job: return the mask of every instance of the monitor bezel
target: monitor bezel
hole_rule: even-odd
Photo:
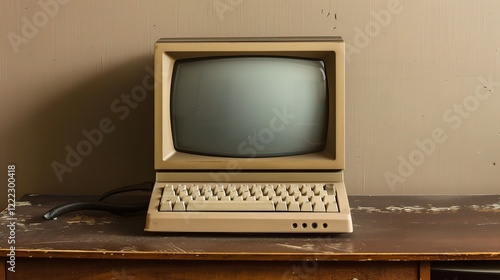
[[[343,170],[345,166],[345,73],[345,45],[341,38],[337,37],[322,38],[247,38],[181,39],[160,39],[155,45],[154,69],[155,73],[155,106],[154,110],[155,128],[154,146],[155,150],[155,168],[157,172],[172,171],[207,171],[220,170],[240,172],[251,171],[308,171]],[[316,153],[279,157],[263,158],[239,158],[208,156],[180,152],[175,150],[173,140],[170,111],[171,87],[175,62],[182,59],[202,59],[229,56],[260,56],[291,57],[309,59],[321,59],[325,64],[327,77],[329,110],[328,117],[327,142],[324,150]]]

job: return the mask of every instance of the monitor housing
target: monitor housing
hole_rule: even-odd
[[[155,125],[154,150],[156,181],[180,181],[184,180],[201,181],[243,181],[249,178],[254,181],[256,173],[262,174],[264,180],[296,179],[301,181],[319,177],[323,174],[330,174],[342,181],[345,164],[345,132],[344,122],[345,114],[344,107],[345,45],[340,37],[303,37],[299,38],[228,38],[196,39],[160,39],[155,45],[155,104],[154,113]],[[181,151],[175,147],[172,110],[174,110],[172,100],[177,65],[182,62],[230,58],[248,58],[270,57],[276,59],[292,59],[321,61],[324,67],[327,84],[326,90],[327,114],[326,120],[325,143],[324,147],[317,151],[291,155],[257,157],[252,154],[244,156],[211,155]],[[221,139],[228,135],[220,135]]]

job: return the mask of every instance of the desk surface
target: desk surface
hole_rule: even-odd
[[[476,196],[350,196],[350,201],[355,232],[348,234],[314,235],[252,234],[186,234],[152,233],[144,232],[145,214],[124,217],[97,211],[86,211],[67,214],[54,221],[45,221],[41,216],[50,208],[63,203],[82,200],[82,196],[67,196],[29,195],[19,200],[16,209],[16,257],[82,258],[143,259],[173,259],[182,260],[193,259],[216,260],[302,260],[306,259],[325,260],[466,260],[481,259],[500,260],[500,195]],[[0,217],[0,250],[4,256],[9,249],[7,227],[9,215],[4,211]]]

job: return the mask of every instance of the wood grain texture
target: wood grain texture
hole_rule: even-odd
[[[431,263],[428,261],[421,261],[419,267],[419,279],[422,280],[431,280]]]
[[[81,279],[103,280],[114,279],[198,279],[230,279],[241,280],[280,279],[284,280],[301,279],[317,279],[344,280],[361,279],[384,280],[418,279],[418,262],[334,262],[316,262],[312,261],[302,262],[222,261],[201,261],[197,262],[189,261],[103,260],[38,259],[23,259],[19,268],[19,272],[9,275],[9,279],[36,279],[44,280]]]
[[[7,271],[6,264],[6,258],[0,258],[0,280],[5,280],[6,278]]]

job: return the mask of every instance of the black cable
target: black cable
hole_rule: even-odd
[[[120,205],[108,203],[100,202],[75,202],[58,206],[50,210],[42,216],[47,220],[52,220],[64,214],[75,211],[84,210],[90,210],[105,211],[120,215],[129,214],[145,211],[149,204],[124,205]]]
[[[143,203],[127,205],[102,202],[104,199],[110,196],[121,193],[135,191],[147,191],[151,192],[153,187],[154,183],[142,183],[122,187],[109,191],[101,195],[97,201],[90,201],[74,202],[61,205],[55,207],[46,212],[43,216],[44,219],[49,220],[53,220],[62,215],[70,212],[84,210],[90,210],[105,211],[120,215],[126,215],[146,211],[148,207],[148,203]]]
[[[135,184],[122,187],[115,189],[112,190],[105,193],[100,196],[99,201],[101,201],[105,199],[110,196],[121,193],[135,191],[144,191],[151,192],[153,188],[154,184],[155,183],[148,182],[144,182],[146,183]]]

